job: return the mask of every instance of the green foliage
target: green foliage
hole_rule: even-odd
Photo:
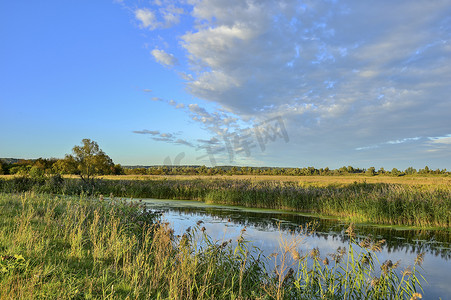
[[[30,177],[37,180],[43,180],[44,178],[44,170],[36,166],[32,166],[29,172]]]
[[[417,170],[412,167],[408,167],[405,171],[406,174],[408,175],[412,175],[417,173]]]
[[[376,172],[374,167],[371,167],[367,169],[365,173],[366,175],[371,176],[372,176],[376,175]]]
[[[76,167],[76,174],[80,175],[81,179],[86,182],[90,182],[90,181],[95,175],[109,174],[113,171],[115,167],[113,162],[110,157],[103,152],[99,147],[97,143],[88,139],[82,139],[82,146],[76,146],[72,149],[73,155],[66,155],[67,165]]]
[[[275,259],[275,269],[266,268],[268,260],[241,235],[235,241],[214,242],[200,224],[187,229],[183,236],[176,236],[168,225],[157,222],[157,215],[147,212],[139,202],[128,202],[111,199],[79,197],[57,197],[27,193],[23,194],[0,194],[0,220],[7,230],[0,230],[0,285],[1,297],[8,299],[252,299],[409,299],[421,290],[418,269],[423,257],[417,258],[413,267],[401,273],[390,260],[380,264],[377,255],[382,242],[368,239],[357,245],[352,235],[352,229],[347,231],[351,238],[347,249],[339,248],[336,253],[321,257],[320,249],[312,249],[306,254],[302,254],[302,241],[305,235],[300,235],[294,242],[280,241],[281,252],[270,257]]]
[[[403,174],[402,172],[395,168],[393,168],[391,172],[390,172],[392,176],[399,176]]]
[[[392,184],[379,184],[359,183],[343,186],[325,186],[321,187],[307,186],[297,182],[236,180],[213,179],[179,180],[162,179],[158,180],[93,180],[89,184],[81,180],[57,177],[53,176],[42,181],[24,177],[19,177],[11,179],[0,179],[0,191],[9,192],[33,191],[40,193],[49,193],[71,195],[87,194],[91,195],[110,194],[120,197],[196,200],[201,200],[214,204],[237,205],[246,207],[279,209],[320,214],[334,216],[357,222],[369,222],[381,224],[404,225],[427,227],[432,226],[446,228],[451,227],[451,190],[449,186],[443,186],[432,189],[425,189],[420,186],[412,186]]]

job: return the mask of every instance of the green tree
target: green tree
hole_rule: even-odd
[[[3,169],[3,164],[1,160],[0,163],[0,175],[3,175],[5,173]]]
[[[408,167],[405,171],[406,174],[411,175],[416,174],[417,172],[417,170],[412,167]]]
[[[375,168],[373,167],[371,167],[367,169],[365,173],[366,173],[366,175],[370,176],[374,176],[376,173]]]
[[[114,164],[111,158],[102,151],[99,146],[96,142],[89,139],[82,139],[82,146],[74,146],[72,150],[73,155],[66,155],[66,159],[69,163],[69,168],[73,166],[76,168],[76,174],[78,174],[84,182],[90,182],[97,175],[111,174],[114,169]]]
[[[430,170],[428,166],[424,166],[426,167],[424,169],[420,169],[419,173],[422,174],[429,174],[430,172]]]
[[[33,166],[29,171],[29,174],[31,178],[39,180],[42,179],[44,179],[44,169],[41,168],[37,166]]]
[[[403,174],[398,170],[399,169],[393,168],[391,172],[391,175],[395,176],[399,176]]]

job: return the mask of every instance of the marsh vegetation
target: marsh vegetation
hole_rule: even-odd
[[[102,195],[112,195],[119,197],[198,200],[213,204],[223,204],[259,208],[277,209],[318,214],[332,216],[355,222],[368,222],[380,224],[402,225],[424,227],[449,228],[451,223],[451,189],[449,185],[436,185],[430,186],[377,183],[373,184],[368,183],[336,184],[319,186],[311,185],[306,185],[302,182],[284,181],[269,181],[214,179],[188,179],[182,180],[165,178],[152,180],[96,180],[89,183],[75,178],[64,178],[57,175],[51,177],[35,179],[27,177],[4,178],[0,180],[0,191],[9,192],[17,192],[32,191],[39,193],[49,193],[67,195],[77,195],[84,194],[97,196]]]
[[[241,235],[234,242],[228,241],[217,243],[210,238],[200,223],[188,228],[183,235],[176,236],[170,227],[158,221],[158,215],[144,209],[139,202],[100,199],[83,196],[53,196],[28,192],[17,194],[0,194],[0,212],[2,227],[0,234],[1,267],[0,280],[1,297],[5,299],[62,298],[95,299],[99,298],[162,299],[398,299],[416,299],[420,297],[422,280],[419,271],[424,256],[419,255],[410,268],[399,270],[397,262],[378,260],[378,252],[384,242],[368,238],[357,244],[352,227],[348,229],[349,243],[347,248],[340,248],[334,253],[327,255],[322,254],[319,249],[300,249],[300,241],[310,232],[307,228],[294,239],[280,241],[282,251],[266,258]],[[265,260],[274,260],[275,269],[267,269]]]

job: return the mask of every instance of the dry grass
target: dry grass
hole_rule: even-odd
[[[102,179],[115,180],[160,180],[164,179],[179,180],[203,180],[216,179],[239,180],[271,181],[296,182],[310,186],[318,186],[318,187],[334,185],[339,186],[344,186],[355,183],[384,183],[410,185],[440,186],[447,185],[451,185],[451,177],[442,175],[431,175],[427,176],[415,175],[408,175],[397,177],[386,175],[368,176],[364,174],[353,174],[351,175],[319,176],[298,176],[276,175],[215,175],[211,176],[205,175],[114,175],[98,176]],[[12,178],[16,175],[0,175],[0,178]],[[64,175],[64,178],[80,178],[76,175]]]
[[[432,186],[445,185],[451,185],[451,177],[445,176],[417,176],[419,175],[408,176],[408,175],[399,177],[379,175],[375,176],[367,176],[363,174],[359,174],[357,175],[327,176],[293,176],[271,175],[216,175],[212,176],[204,175],[116,175],[104,176],[100,178],[115,180],[153,180],[170,179],[174,180],[217,179],[245,180],[268,181],[299,182],[308,185],[318,186],[341,185],[348,185],[356,182],[359,183],[384,183],[410,185],[428,185]]]

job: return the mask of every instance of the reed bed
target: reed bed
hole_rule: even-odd
[[[213,204],[234,205],[257,208],[279,209],[333,216],[356,222],[368,222],[382,224],[424,227],[450,228],[451,220],[451,189],[449,185],[432,186],[388,184],[380,183],[356,183],[345,185],[318,186],[306,185],[301,182],[235,180],[213,179],[177,180],[162,179],[158,180],[97,180],[87,184],[77,179],[66,179],[56,176],[51,178],[34,179],[22,177],[10,179],[0,179],[0,191],[13,192],[34,191],[38,193],[49,193],[69,195],[87,194],[92,195],[112,195],[120,197],[197,200]]]
[[[303,254],[302,244],[303,234],[290,241],[281,240],[280,249],[267,259],[241,235],[235,241],[213,242],[201,224],[195,224],[182,235],[175,235],[172,229],[158,221],[158,215],[147,211],[139,202],[129,201],[96,199],[84,196],[53,196],[28,192],[15,194],[0,193],[0,299],[242,299],[419,299],[421,295],[421,269],[422,255],[418,256],[412,267],[404,270],[397,270],[398,264],[390,261],[380,263],[376,256],[383,242],[367,239],[357,245],[353,237],[352,226],[348,231],[350,238],[348,249],[340,248],[334,253],[322,256],[319,249],[311,249]],[[268,260],[274,260],[275,269],[268,269]]]

